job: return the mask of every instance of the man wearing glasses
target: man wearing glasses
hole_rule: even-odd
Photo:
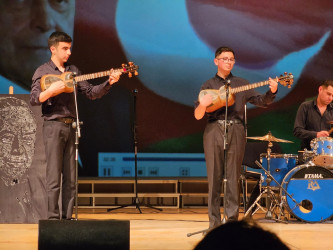
[[[269,90],[263,95],[252,89],[238,93],[234,96],[234,103],[228,107],[227,118],[227,124],[228,132],[226,152],[227,156],[227,186],[225,194],[226,203],[225,214],[227,220],[238,220],[239,208],[239,183],[240,171],[245,149],[246,139],[244,125],[244,105],[248,102],[260,107],[264,107],[273,102],[277,92],[278,84],[275,80],[269,78]],[[220,195],[224,173],[224,143],[225,121],[225,105],[210,113],[206,110],[213,102],[213,98],[211,94],[206,94],[196,102],[194,115],[197,120],[202,119],[206,114],[207,118],[207,123],[203,137],[204,150],[206,163],[209,190],[208,199],[208,205],[209,227],[211,229],[220,225],[221,223],[220,205],[221,201]],[[201,90],[210,89],[218,90],[223,86],[230,84],[230,88],[233,88],[249,84],[247,80],[234,76],[231,72],[235,63],[235,53],[231,48],[225,47],[221,47],[216,50],[214,62],[217,67],[217,74],[202,85]]]

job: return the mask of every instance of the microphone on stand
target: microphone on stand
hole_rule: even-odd
[[[77,85],[77,83],[75,79],[75,78],[77,75],[77,73],[76,72],[72,72],[70,76],[70,79],[74,80],[73,81],[73,85]]]
[[[227,86],[225,87],[228,87],[232,84],[231,83],[230,79],[228,79],[225,85]]]
[[[77,122],[72,122],[72,128],[76,129],[77,125]],[[82,120],[81,122],[80,120],[79,125],[82,126],[83,124]]]

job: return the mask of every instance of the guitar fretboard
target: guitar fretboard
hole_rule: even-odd
[[[269,84],[269,81],[267,80],[265,81],[264,81],[256,83],[246,85],[234,88],[231,88],[230,90],[231,94],[235,94],[240,92],[248,90],[259,87],[264,86]]]
[[[75,81],[79,82],[82,81],[90,80],[92,79],[99,78],[111,75],[111,71],[109,69],[108,71],[104,71],[95,73],[88,74],[77,76],[75,77]],[[120,68],[116,69],[113,69],[112,73],[121,72],[121,73],[125,73],[126,71],[126,69]]]

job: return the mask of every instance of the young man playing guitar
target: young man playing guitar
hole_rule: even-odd
[[[51,53],[51,60],[40,66],[33,75],[30,99],[31,105],[42,105],[42,112],[44,120],[43,133],[47,165],[46,172],[46,188],[48,203],[48,211],[47,215],[48,219],[71,219],[73,210],[75,194],[75,129],[71,126],[76,116],[74,98],[74,94],[67,92],[65,82],[57,80],[51,84],[48,88],[42,91],[41,86],[41,77],[48,74],[59,75],[65,72],[72,72],[80,76],[80,72],[76,66],[66,64],[71,54],[71,48],[72,40],[70,36],[63,32],[53,32],[48,39],[48,43]],[[121,72],[113,72],[111,69],[108,81],[96,86],[90,84],[86,81],[77,82],[77,90],[91,100],[102,97],[109,92],[111,85],[119,80]],[[62,186],[62,213],[60,213],[58,202]]]
[[[241,166],[244,154],[246,140],[244,126],[244,107],[245,103],[249,102],[255,105],[264,107],[273,101],[277,92],[278,83],[270,78],[269,83],[270,90],[266,94],[262,95],[252,89],[236,94],[234,102],[228,109],[228,125],[227,151],[227,178],[226,201],[225,213],[227,220],[237,220],[239,211],[239,181]],[[202,119],[206,113],[208,120],[204,133],[203,140],[209,189],[208,202],[209,228],[211,229],[221,224],[220,205],[221,201],[220,196],[223,176],[224,174],[224,146],[225,106],[220,107],[214,111],[207,110],[213,103],[213,98],[211,94],[205,94],[196,104],[194,115],[197,120]],[[221,47],[216,50],[214,62],[217,67],[217,74],[212,78],[205,82],[201,88],[201,91],[210,89],[217,90],[229,83],[231,88],[245,86],[249,81],[233,75],[231,72],[235,63],[235,55],[233,49],[226,47]]]

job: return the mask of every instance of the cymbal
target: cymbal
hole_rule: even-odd
[[[267,135],[260,137],[247,137],[245,138],[251,139],[264,141],[275,142],[293,143],[294,142],[282,139],[277,138],[272,135],[270,131]]]

